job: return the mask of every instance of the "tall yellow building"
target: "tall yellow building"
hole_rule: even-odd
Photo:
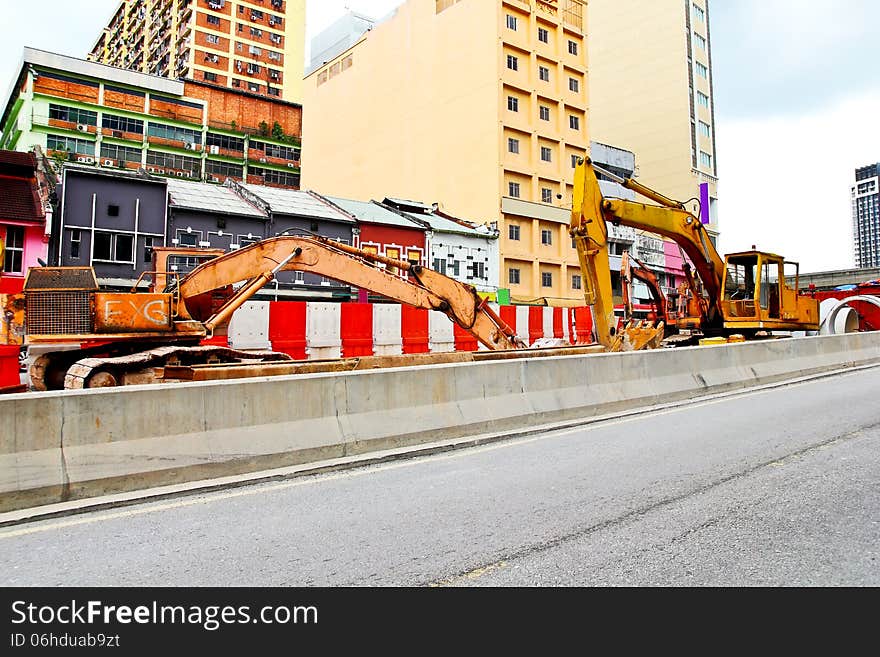
[[[387,19],[366,32],[358,42],[305,77],[303,135],[313,153],[321,153],[305,166],[303,185],[321,192],[361,199],[395,197],[437,202],[452,214],[483,222],[497,222],[501,233],[500,287],[509,289],[514,302],[583,303],[582,283],[575,250],[567,233],[575,160],[588,152],[588,116],[585,0],[409,0]]]
[[[302,102],[302,74],[304,66],[305,0],[122,0],[88,55],[89,60],[118,67],[174,79],[187,78],[298,103]]]
[[[718,185],[715,140],[714,102],[709,14],[709,0],[589,0],[590,108],[591,136],[594,140],[615,145],[635,153],[641,182],[677,200],[700,199],[704,218],[717,233]]]

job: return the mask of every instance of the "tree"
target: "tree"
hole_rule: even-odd
[[[67,148],[62,149],[57,149],[52,152],[51,158],[53,162],[53,165],[57,173],[60,173],[62,167],[64,163],[70,159],[70,154]]]
[[[259,125],[259,135],[265,137],[269,136],[269,127],[266,121],[261,121]]]
[[[281,125],[278,121],[275,121],[272,127],[272,137],[277,140],[281,141],[284,137],[284,133],[283,129]]]

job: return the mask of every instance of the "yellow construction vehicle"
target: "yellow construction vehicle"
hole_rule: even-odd
[[[608,250],[608,222],[657,234],[675,241],[693,265],[694,272],[686,261],[687,296],[681,312],[675,319],[675,328],[683,343],[696,343],[700,338],[742,335],[748,338],[769,335],[772,331],[817,330],[819,325],[818,300],[798,294],[799,266],[778,255],[755,250],[727,255],[723,260],[714,247],[702,222],[682,204],[628,178],[622,178],[595,165],[587,158],[576,167],[570,232],[577,248],[585,284],[584,291],[586,303],[592,306],[597,340],[611,351],[651,347],[661,344],[665,328],[662,324],[630,323],[619,333],[613,307]],[[596,171],[658,205],[603,197]]]
[[[42,267],[29,269],[22,294],[8,297],[4,303],[4,330],[0,332],[0,343],[41,345],[49,350],[36,358],[30,369],[31,383],[35,390],[89,388],[155,382],[158,370],[168,366],[245,361],[264,363],[291,359],[285,353],[240,351],[202,342],[223,334],[234,311],[283,270],[311,272],[384,295],[390,299],[417,307],[441,311],[491,350],[521,349],[525,346],[510,327],[477,294],[474,288],[421,266],[376,255],[320,237],[281,236],[267,239],[231,253],[201,249],[156,248],[147,292],[137,283],[129,293],[100,291],[92,268]],[[169,265],[171,259],[184,257],[204,260],[188,274],[178,276]],[[406,272],[406,278],[391,272]]]

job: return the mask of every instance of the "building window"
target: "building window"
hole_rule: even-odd
[[[520,184],[515,182],[509,182],[508,188],[509,190],[509,196],[515,198],[520,198]]]
[[[143,259],[146,264],[152,262],[153,249],[154,243],[154,237],[148,236],[144,238],[144,250]]]
[[[698,75],[704,79],[708,79],[708,68],[703,64],[699,62],[695,62],[695,68]]]
[[[540,80],[549,82],[550,77],[549,74],[549,68],[543,66],[539,66],[539,76]]]
[[[485,279],[485,263],[481,262],[472,262],[467,265],[467,278],[480,280]]]
[[[107,211],[107,217],[118,217],[120,210],[120,206],[116,204],[108,204]]]
[[[572,289],[577,290],[582,290],[582,282],[581,275],[574,274],[576,275],[572,275]]]
[[[547,203],[552,203],[552,189],[548,188],[542,188],[541,191],[542,198],[542,202]]]
[[[541,120],[550,121],[550,108],[546,106],[540,106],[539,111],[539,117]]]
[[[693,14],[696,20],[701,21],[699,22],[704,22],[705,18],[705,13],[701,6],[696,5],[698,4],[693,4]]]
[[[511,55],[507,55],[507,68],[514,71],[518,71],[518,57]]]
[[[707,44],[705,38],[698,33],[694,33],[694,37],[697,44],[701,49],[706,50]]]
[[[244,149],[244,139],[219,134],[208,133],[206,137],[206,143],[210,154],[219,154],[219,149],[225,149],[239,153],[243,153]],[[213,145],[217,149],[211,148]]]
[[[518,99],[512,96],[508,96],[508,110],[515,112],[518,112]]]
[[[570,91],[575,92],[579,92],[579,80],[575,78],[569,78],[569,87]]]
[[[219,44],[220,40],[220,36],[211,34],[206,34],[206,42],[209,44]]]
[[[569,54],[577,56],[578,52],[578,46],[577,42],[570,40],[568,42],[568,50]]]
[[[148,123],[148,136],[175,141],[196,144],[202,144],[202,133],[199,131],[168,125],[153,123]]]
[[[519,154],[519,139],[509,138],[508,141],[508,149],[510,153]]]
[[[208,24],[211,25],[219,26],[221,22],[221,21],[220,17],[208,14],[207,16],[206,14],[206,19]]]
[[[229,163],[211,160],[207,160],[205,164],[205,172],[210,182],[221,182],[227,178],[232,178],[242,180],[244,176],[243,166]]]
[[[72,259],[77,259],[80,257],[81,237],[81,229],[71,229],[71,242],[70,255]]]
[[[118,138],[124,136],[121,134],[114,134],[114,132],[122,133],[127,132],[142,135],[144,130],[144,122],[141,120],[118,116],[108,114],[104,114],[102,118],[102,125],[105,130],[111,133],[103,135]]]
[[[541,146],[540,152],[541,160],[547,162],[552,162],[552,153],[551,148]]]
[[[132,148],[111,144],[104,142],[101,147],[101,159],[111,159],[119,161],[119,163],[129,162],[134,163],[140,163],[142,160],[142,150],[139,148]]]
[[[132,264],[134,255],[133,244],[133,235],[110,233],[101,231],[93,233],[94,247],[94,261],[101,261]]]
[[[544,228],[541,232],[541,240],[543,245],[552,245],[552,231]]]
[[[518,22],[516,17],[507,14],[506,18],[506,22],[507,28],[516,31]]]
[[[549,43],[549,34],[548,30],[538,27],[538,40],[543,43]]]
[[[95,143],[89,141],[52,135],[47,135],[47,149],[50,151],[66,151],[70,153],[83,155],[94,156],[95,150]]]
[[[580,156],[576,154],[572,154],[570,157],[571,161],[571,166],[573,169],[576,168],[580,160]]]
[[[204,71],[203,74],[205,80],[211,82],[217,82],[218,78],[217,74],[212,72]]]
[[[3,271],[7,273],[23,273],[23,255],[24,233],[24,227],[16,226],[6,226],[5,245]]]
[[[701,136],[706,137],[710,137],[710,125],[702,121],[699,121],[699,131]]]
[[[97,126],[97,112],[73,108],[50,104],[49,109],[49,118],[66,122],[92,126]]]
[[[553,278],[552,273],[546,272],[542,272],[541,276],[542,280],[542,287],[546,288],[550,288],[553,284],[552,280]]]
[[[711,167],[712,165],[712,156],[704,151],[700,151],[700,162],[702,166]]]
[[[697,93],[697,100],[699,105],[708,109],[709,105],[709,99],[707,95],[699,91]]]
[[[512,224],[509,227],[509,239],[513,241],[520,241],[520,226]]]
[[[508,276],[509,284],[514,285],[520,284],[520,270],[516,268],[510,268],[508,272]]]
[[[446,274],[446,267],[447,263],[446,259],[435,258],[432,263],[432,269],[437,272],[444,275]],[[365,250],[367,250],[367,247],[361,247]]]
[[[571,114],[569,118],[570,128],[574,130],[579,130],[580,128],[579,121],[579,117]]]

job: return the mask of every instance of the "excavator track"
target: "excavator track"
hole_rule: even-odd
[[[287,354],[269,351],[246,352],[218,346],[166,346],[131,354],[114,357],[91,357],[78,360],[68,368],[64,381],[64,389],[80,389],[156,383],[161,380],[157,375],[157,369],[172,365],[192,365],[218,363],[230,363],[243,361],[272,362],[292,360]]]

